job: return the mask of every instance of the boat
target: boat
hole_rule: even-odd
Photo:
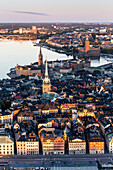
[[[41,44],[37,43],[33,43],[33,46],[39,46]]]
[[[113,58],[107,58],[106,60],[109,62],[113,62]]]

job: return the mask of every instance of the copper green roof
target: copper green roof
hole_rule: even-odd
[[[44,93],[42,97],[44,99],[49,100],[53,100],[54,98],[58,98],[59,96],[57,93],[53,92],[47,92],[49,93]]]

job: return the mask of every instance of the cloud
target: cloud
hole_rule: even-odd
[[[11,12],[18,13],[26,14],[33,15],[37,15],[44,16],[48,16],[48,14],[44,13],[40,13],[27,11],[13,11]]]

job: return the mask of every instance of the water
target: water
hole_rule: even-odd
[[[106,58],[100,57],[100,59],[92,60],[91,61],[91,66],[94,67],[100,66],[105,64],[112,63],[106,60],[104,59]]]
[[[4,41],[0,41],[0,79],[6,78],[8,77],[7,74],[11,68],[15,67],[17,63],[20,65],[31,64],[29,63],[37,62],[38,60],[39,50],[39,46],[33,46],[33,42],[31,41],[22,41],[6,40],[2,40]],[[47,60],[55,60],[60,59],[58,60],[64,59],[73,58],[72,56],[66,57],[68,56],[64,54],[60,54],[49,50],[44,48],[42,48],[42,52],[44,60],[47,58]],[[92,60],[91,62],[91,66],[98,66],[102,64],[106,64],[107,62],[104,58],[100,58],[100,60]]]

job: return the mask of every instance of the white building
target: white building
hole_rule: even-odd
[[[14,155],[14,142],[10,136],[7,136],[3,135],[1,136],[0,137],[0,155]]]
[[[27,136],[28,135],[23,135],[19,136],[20,138],[16,140],[17,150],[17,154],[20,155],[38,155],[39,153],[39,140],[35,133],[31,132],[33,133],[31,133]]]
[[[106,142],[108,149],[109,153],[113,153],[113,133],[109,134],[106,136]]]

